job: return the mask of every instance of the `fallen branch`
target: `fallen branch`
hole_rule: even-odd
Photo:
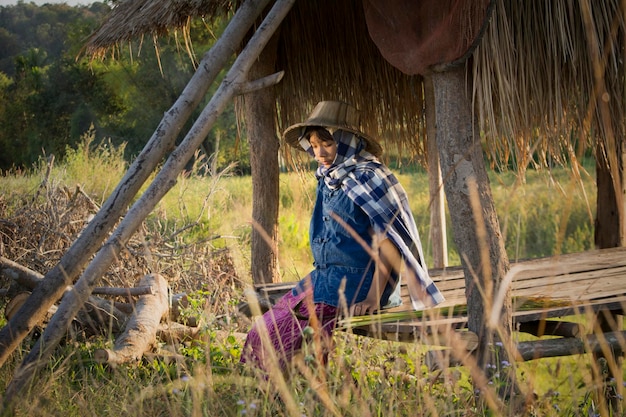
[[[9,259],[0,256],[0,274],[33,291],[43,280],[43,275]],[[101,295],[129,297],[134,296],[138,296],[146,294],[153,294],[153,289],[149,287],[136,286],[138,287],[95,287],[91,294]]]
[[[43,279],[43,275],[24,266],[9,259],[0,256],[0,275],[15,281],[19,284],[31,290],[37,287]]]
[[[197,339],[199,334],[199,328],[174,322],[167,323],[161,323],[157,329],[157,339],[168,344],[178,344],[184,341]]]
[[[5,317],[8,321],[16,314],[19,309],[28,298],[31,294],[28,292],[20,292],[10,299],[7,303],[5,307]],[[50,318],[57,310],[55,304],[48,309],[46,316],[46,320]]]
[[[139,286],[135,287],[98,287],[94,288],[92,294],[112,296],[129,297],[139,296],[144,295],[154,295],[155,293],[153,288],[148,286]]]
[[[114,365],[138,360],[155,345],[157,332],[161,319],[168,313],[168,284],[162,276],[157,274],[143,276],[139,285],[151,286],[157,290],[155,294],[141,296],[137,302],[135,312],[131,317],[124,332],[117,339],[113,349],[99,349],[94,352],[94,359],[98,362]]]
[[[128,312],[118,309],[117,304],[94,296],[90,296],[77,317],[77,321],[85,327],[90,329],[93,334],[103,333],[109,330],[114,333],[118,333],[123,329],[128,318],[128,314],[132,313],[132,305]],[[13,280],[23,287],[33,291],[42,281],[43,275],[22,265],[0,256],[0,274]],[[5,316],[9,321],[22,306],[31,293],[21,292],[11,299],[5,308]],[[144,287],[138,287],[137,291],[133,288],[111,289],[115,292],[128,292],[132,294],[140,294],[151,293],[152,289],[148,290]],[[50,319],[58,307],[52,304],[39,324]],[[68,285],[66,292],[72,289]]]

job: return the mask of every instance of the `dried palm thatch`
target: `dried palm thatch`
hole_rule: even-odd
[[[90,55],[99,55],[103,53],[114,45],[142,37],[146,35],[159,36],[165,35],[172,30],[179,29],[188,29],[189,19],[195,17],[213,17],[227,14],[237,7],[239,2],[219,0],[121,0],[112,9],[110,14],[103,23],[87,40],[85,47],[86,53]]]
[[[425,154],[424,108],[421,75],[409,76],[396,69],[384,59],[369,35],[361,0],[298,1],[281,26],[277,67],[286,73],[277,91],[279,114],[279,123],[281,131],[289,125],[303,120],[319,100],[342,100],[353,104],[360,110],[364,130],[380,140],[388,155],[391,148],[396,148],[398,154],[421,156]]]
[[[625,6],[623,0],[524,2],[496,0],[495,13],[482,41],[466,66],[473,80],[475,110],[479,128],[485,139],[487,154],[493,164],[518,166],[522,169],[532,163],[542,165],[564,162],[580,156],[599,140],[604,155],[616,155],[615,148],[625,137],[626,84],[624,79],[625,41]],[[285,76],[278,88],[278,112],[280,129],[304,119],[318,100],[338,99],[350,102],[362,111],[366,131],[380,137],[387,152],[396,148],[400,154],[417,156],[423,164],[425,133],[422,77],[403,74],[385,61],[369,37],[361,0],[304,0],[296,3],[281,27],[278,53],[277,70],[285,70]],[[236,2],[196,0],[126,0],[114,8],[108,20],[88,41],[87,51],[92,54],[100,53],[116,44],[145,34],[162,35],[169,29],[186,29],[189,17],[204,16],[208,19],[223,15],[237,6]]]
[[[496,12],[481,44],[474,55],[473,70],[475,103],[480,128],[487,140],[486,148],[492,161],[513,164],[522,168],[532,164],[545,165],[580,158],[595,142],[606,150],[605,155],[616,155],[615,145],[625,139],[626,96],[625,71],[626,9],[623,1],[617,0],[571,2],[563,0],[544,2],[514,2],[497,0]]]

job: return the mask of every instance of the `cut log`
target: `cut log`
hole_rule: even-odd
[[[9,300],[5,308],[5,319],[10,320],[13,315],[17,312],[19,308],[26,300],[29,297],[30,293],[24,292],[20,292]]]
[[[180,293],[172,295],[170,303],[169,317],[170,321],[177,322],[189,326],[194,327],[198,326],[198,317],[188,317],[182,318],[182,311],[189,306],[188,296],[184,293]],[[129,315],[133,313],[135,307],[134,303],[119,302],[115,302],[114,305],[120,311]]]
[[[131,317],[124,332],[117,339],[113,349],[99,349],[94,354],[94,359],[98,362],[114,365],[138,360],[153,347],[156,341],[156,336],[160,321],[168,312],[169,307],[168,298],[168,285],[165,279],[159,274],[151,274],[142,278],[140,282],[141,286],[151,286],[156,290],[156,294],[140,296],[136,306],[135,312]]]
[[[10,320],[28,298],[31,294],[28,292],[21,292],[16,295],[9,300],[5,308],[5,319]],[[53,305],[48,310],[45,320],[49,320],[56,311],[57,307]]]

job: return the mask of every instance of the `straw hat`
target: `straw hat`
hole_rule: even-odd
[[[332,129],[341,129],[355,134],[362,138],[366,144],[366,150],[373,155],[378,156],[382,155],[382,148],[379,143],[374,140],[368,135],[362,132],[360,122],[360,113],[356,108],[344,102],[336,101],[322,101],[317,104],[312,112],[304,122],[295,124],[289,127],[284,131],[283,136],[284,140],[290,145],[300,149],[299,141],[307,127],[315,126],[319,126]]]

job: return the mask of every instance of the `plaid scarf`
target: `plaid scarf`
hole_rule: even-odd
[[[319,166],[315,173],[318,179],[322,178],[327,186],[332,189],[341,188],[372,220],[376,232],[387,236],[398,248],[404,261],[404,268],[400,275],[409,280],[416,280],[419,284],[419,290],[412,286],[408,286],[413,308],[417,310],[440,303],[445,299],[429,276],[416,224],[409,206],[407,194],[393,173],[374,156],[365,150],[365,144],[359,136],[343,130],[336,130],[333,135],[337,145],[337,155],[331,167]],[[301,138],[300,145],[309,154],[314,155],[309,141]]]

